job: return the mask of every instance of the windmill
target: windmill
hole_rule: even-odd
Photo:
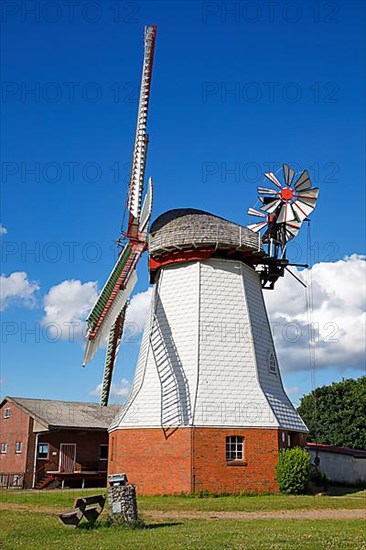
[[[250,211],[263,219],[254,226],[245,227],[204,211],[190,208],[173,209],[160,215],[152,224],[149,231],[149,267],[153,293],[130,394],[110,427],[111,456],[109,472],[124,471],[144,494],[208,491],[217,492],[236,492],[241,491],[276,492],[275,471],[278,453],[281,448],[305,444],[307,428],[285,392],[263,296],[263,288],[272,288],[290,264],[286,257],[286,246],[315,206],[318,190],[312,187],[306,170],[292,183],[295,175],[292,169],[284,165],[285,184],[281,184],[273,173],[265,176],[276,184],[277,189],[259,188],[263,211]]]
[[[127,230],[122,234],[126,242],[120,252],[116,263],[86,321],[87,325],[87,339],[84,356],[83,366],[90,362],[101,345],[108,339],[100,400],[100,404],[104,406],[108,404],[112,375],[122,337],[127,304],[137,281],[136,266],[142,254],[147,248],[147,229],[151,214],[153,193],[151,177],[148,181],[147,191],[142,206],[148,138],[146,130],[156,34],[156,26],[145,27],[144,40],[144,54],[135,139],[134,143],[131,174],[128,189],[127,205],[128,215]]]
[[[262,284],[264,288],[274,288],[274,284],[279,276],[283,276],[288,265],[295,265],[307,267],[303,264],[289,264],[286,258],[286,244],[297,235],[303,222],[315,208],[319,192],[319,188],[313,188],[307,169],[303,171],[294,182],[295,172],[289,165],[283,164],[283,184],[273,172],[264,173],[265,177],[275,185],[276,189],[259,186],[257,190],[262,205],[259,210],[248,208],[248,214],[261,218],[262,221],[249,225],[248,228],[255,232],[262,232],[262,241],[267,247],[267,261],[262,265],[261,272]]]
[[[136,281],[136,265],[142,253],[148,248],[150,281],[153,285],[152,299],[144,330],[131,391],[111,425],[108,470],[111,475],[124,471],[142,494],[194,493],[198,491],[227,492],[249,491],[260,492],[276,492],[275,472],[278,453],[281,448],[305,444],[307,428],[285,392],[263,296],[263,288],[272,288],[290,264],[286,257],[286,245],[296,234],[315,206],[319,190],[312,187],[306,170],[293,182],[296,173],[284,164],[284,184],[272,172],[265,175],[277,188],[258,188],[262,207],[249,212],[262,219],[259,223],[246,227],[202,210],[180,207],[163,213],[147,228],[151,211],[152,186],[150,181],[144,205],[140,208],[143,185],[147,139],[145,130],[155,33],[155,27],[145,30],[145,59],[132,173],[129,187],[127,241],[109,278],[87,320],[88,328],[85,362],[89,361],[109,333],[101,402],[107,402],[112,372],[122,335],[126,304]]]

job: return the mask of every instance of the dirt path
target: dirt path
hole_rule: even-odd
[[[71,508],[73,506],[65,506],[61,508],[57,507],[51,507],[37,506],[33,504],[4,503],[0,503],[0,511],[18,511],[22,512],[24,511],[36,513],[44,513],[48,514],[52,513],[56,514]]]
[[[299,510],[264,511],[260,512],[230,511],[185,511],[173,510],[169,511],[153,510],[141,510],[141,514],[145,519],[160,520],[174,519],[183,520],[194,520],[194,519],[215,521],[216,520],[222,520],[226,521],[235,520],[282,519],[315,520],[338,519],[362,519],[366,520],[366,509],[318,509],[314,510],[304,509]],[[34,506],[34,504],[0,503],[0,511],[10,510],[15,511],[54,514],[64,511],[65,507],[54,507]]]
[[[189,519],[220,520],[281,519],[309,519],[314,520],[337,519],[366,519],[366,510],[358,509],[319,509],[317,510],[289,510],[261,512],[225,511],[166,511],[152,510],[143,512],[143,517],[159,520],[168,519]]]

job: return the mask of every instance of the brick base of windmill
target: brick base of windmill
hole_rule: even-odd
[[[114,472],[124,468],[140,495],[152,495],[207,492],[216,494],[245,492],[252,493],[278,493],[278,486],[276,480],[276,466],[278,459],[278,454],[281,449],[296,446],[305,447],[307,434],[288,430],[234,428],[179,428],[166,437],[162,429],[139,428],[112,431],[110,446],[115,450],[109,461],[109,471]],[[225,453],[226,440],[228,436],[244,437],[245,445],[243,460],[228,460]]]

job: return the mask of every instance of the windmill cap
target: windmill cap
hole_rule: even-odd
[[[184,254],[205,251],[211,256],[234,259],[240,259],[250,264],[252,259],[258,260],[258,256],[264,255],[259,235],[245,227],[205,211],[191,208],[180,208],[167,211],[158,217],[151,226],[149,237],[149,250],[150,258],[157,260],[178,253]]]

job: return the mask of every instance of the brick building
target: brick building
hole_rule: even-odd
[[[0,405],[0,486],[12,486],[28,488],[41,488],[55,486],[59,484],[68,486],[85,485],[106,485],[106,480],[108,449],[108,435],[107,428],[118,409],[118,406],[101,407],[94,403],[57,401],[11,397],[5,397]]]
[[[125,472],[140,493],[149,494],[209,491],[214,492],[276,492],[275,470],[280,448],[306,444],[307,428],[285,393],[264,301],[259,273],[252,266],[263,251],[258,236],[248,229],[203,211],[188,209],[178,209],[164,213],[152,224],[149,239],[150,273],[154,286],[149,316],[146,323],[131,393],[110,427],[109,473]]]

